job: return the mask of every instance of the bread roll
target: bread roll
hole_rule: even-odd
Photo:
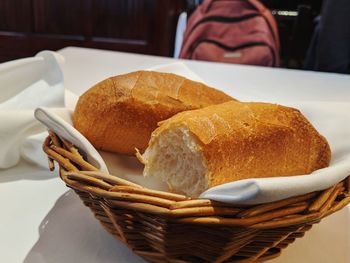
[[[265,103],[243,103],[233,101],[193,111],[182,112],[163,122],[153,133],[147,149],[143,155],[138,157],[145,164],[144,176],[155,176],[160,178],[168,184],[171,191],[196,197],[208,188],[225,183],[241,179],[308,174],[315,170],[328,166],[330,161],[330,148],[325,138],[321,136],[300,112],[295,109],[278,105]]]
[[[73,116],[73,125],[79,131],[98,149],[132,155],[135,155],[135,147],[144,152],[148,144],[152,131],[157,127],[157,123],[170,117],[181,111],[196,109],[232,100],[234,99],[220,91],[209,87],[201,83],[192,81],[180,76],[173,74],[153,72],[151,71],[139,71],[131,73],[117,76],[109,78],[97,84],[86,92],[80,97],[75,109]]]

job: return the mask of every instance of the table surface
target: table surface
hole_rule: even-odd
[[[65,186],[56,174],[21,161],[16,167],[6,170],[0,170],[0,262],[54,263],[63,262],[102,262],[145,262],[108,234],[72,191]],[[283,103],[299,101],[350,101],[350,76],[345,75],[259,67],[191,61],[183,62],[207,83],[215,87],[225,87],[233,90],[237,98],[244,101],[265,101]],[[173,58],[167,58],[97,50],[69,47],[58,52],[66,58],[63,67],[66,88],[78,95],[97,82],[110,76],[173,62]],[[310,263],[331,262],[343,263],[350,261],[350,223],[349,206],[325,219],[284,251],[281,257],[269,262],[276,263],[287,263],[306,262]]]

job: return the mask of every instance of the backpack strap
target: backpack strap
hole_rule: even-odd
[[[205,0],[201,3],[200,7],[205,14],[208,10],[209,10],[211,5],[215,0]]]
[[[278,49],[278,51],[280,47],[279,42],[278,28],[276,22],[269,9],[265,7],[262,3],[257,0],[247,0],[250,4],[254,6],[264,17],[269,24],[270,24],[271,28],[274,37],[275,43],[276,41],[276,46]]]

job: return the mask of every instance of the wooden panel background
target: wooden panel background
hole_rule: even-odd
[[[34,32],[38,34],[59,35],[78,35],[84,36],[84,26],[86,19],[87,3],[90,1],[82,0],[73,0],[75,1],[67,0],[33,0]]]
[[[32,29],[32,6],[31,0],[27,1],[19,0],[0,0],[0,31],[15,32],[30,32]]]
[[[173,51],[175,32],[178,16],[186,7],[186,0],[62,0],[0,0],[0,62],[26,56],[32,56],[39,51],[45,49],[56,50],[68,46],[80,46],[149,54],[171,56]]]

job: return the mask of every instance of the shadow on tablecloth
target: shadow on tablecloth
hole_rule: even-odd
[[[58,199],[54,206],[42,222],[39,229],[40,236],[38,240],[26,256],[24,263],[77,263],[81,262],[88,263],[104,263],[115,262],[122,263],[126,262],[141,263],[146,262],[132,253],[129,249],[106,232],[99,223],[93,216],[89,209],[84,206],[81,201],[73,191],[69,190]],[[350,218],[349,207],[345,207],[344,209],[326,218],[320,223],[316,225],[302,238],[297,240],[290,246],[282,252],[282,256],[269,262],[274,263],[293,263],[297,262],[320,263],[326,263],[335,262],[342,263],[349,262],[350,256]]]
[[[0,183],[13,182],[13,181],[26,180],[47,180],[55,178],[57,178],[58,174],[57,170],[54,172],[50,172],[48,168],[44,168],[28,162],[22,159],[17,165],[11,168],[7,169],[0,169]]]
[[[115,239],[102,228],[97,220],[93,216],[89,209],[84,206],[76,194],[70,189],[58,199],[53,207],[42,222],[39,228],[39,239],[31,249],[24,260],[25,263],[78,263],[82,262],[87,263],[100,263],[115,262],[122,263],[126,262],[143,263],[146,261],[135,255],[124,245]]]

